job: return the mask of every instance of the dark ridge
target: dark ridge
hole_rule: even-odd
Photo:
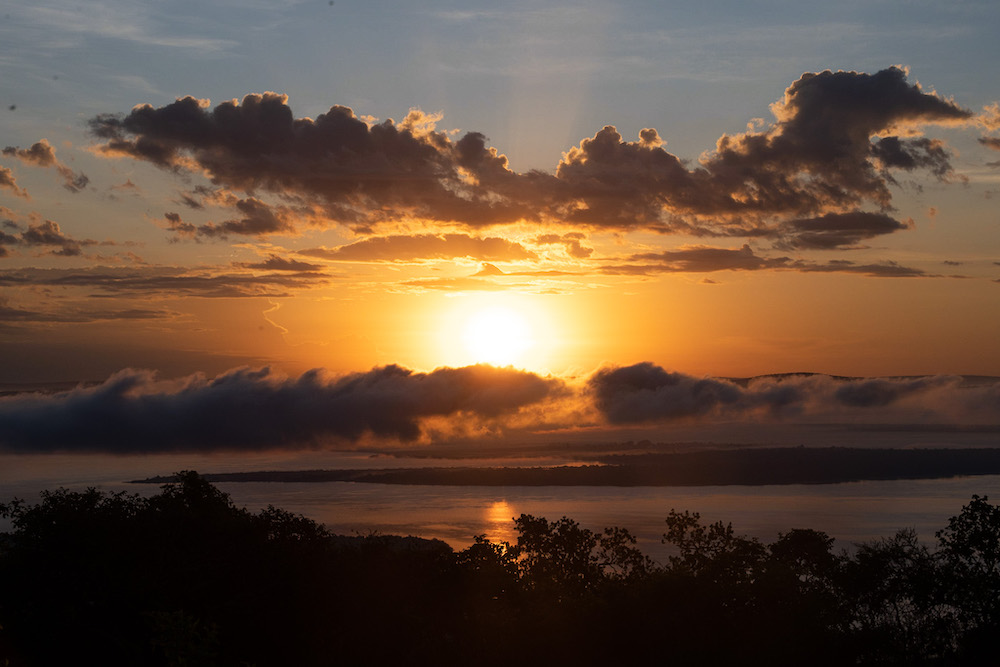
[[[343,470],[270,471],[205,474],[205,479],[211,482],[318,482],[349,481],[362,483],[482,486],[671,486],[824,484],[869,480],[928,479],[991,474],[1000,474],[1000,448],[966,449],[906,449],[812,448],[791,448],[745,449],[673,453],[606,455],[597,458],[603,465],[517,468],[493,467],[443,467]],[[137,483],[168,483],[176,481],[175,476],[160,476],[132,482]]]

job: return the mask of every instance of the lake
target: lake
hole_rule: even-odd
[[[637,536],[642,550],[661,561],[669,551],[660,542],[666,516],[671,508],[701,513],[704,522],[731,521],[736,532],[771,541],[790,528],[812,528],[830,533],[839,547],[850,548],[852,543],[890,536],[901,528],[915,528],[924,543],[934,543],[934,534],[976,494],[1000,499],[1000,475],[985,475],[932,480],[869,481],[824,485],[713,486],[697,487],[530,487],[410,486],[344,482],[298,483],[259,482],[218,484],[237,504],[256,511],[270,504],[317,520],[339,534],[367,534],[372,532],[438,538],[459,549],[469,545],[478,533],[492,540],[516,540],[511,519],[523,513],[555,520],[565,515],[595,531],[611,525],[627,528]],[[108,490],[124,490],[148,495],[158,492],[157,485],[129,484],[125,481],[189,468],[203,472],[427,466],[427,459],[374,458],[366,454],[305,452],[298,454],[104,456],[90,455],[0,456],[0,502],[16,496],[36,502],[40,490],[62,486],[76,490],[92,486]],[[505,460],[508,465],[558,464],[566,461],[532,459],[528,462]],[[484,460],[481,465],[495,465],[498,461]],[[0,530],[9,530],[9,523],[0,523]]]

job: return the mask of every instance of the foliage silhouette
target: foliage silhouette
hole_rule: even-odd
[[[17,500],[0,506],[14,528],[0,539],[0,660],[13,665],[270,665],[527,664],[576,665],[660,663],[681,664],[843,665],[848,664],[980,665],[994,660],[1000,600],[1000,508],[977,496],[939,532],[936,550],[921,544],[912,529],[835,554],[831,536],[809,529],[791,529],[769,544],[739,535],[723,522],[703,525],[697,513],[670,511],[663,539],[675,549],[665,564],[655,564],[636,548],[634,537],[621,527],[594,532],[565,517],[555,521],[523,514],[514,520],[517,543],[494,543],[481,536],[458,553],[439,541],[379,535],[335,536],[310,519],[273,507],[254,513],[235,506],[227,495],[194,472],[183,472],[151,498],[89,490],[44,492],[36,505]]]

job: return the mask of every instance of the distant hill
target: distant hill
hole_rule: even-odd
[[[206,474],[205,478],[212,482],[344,482],[427,485],[509,486],[674,486],[812,484],[825,484],[864,480],[927,479],[977,475],[1000,474],[1000,448],[966,449],[869,449],[836,447],[824,448],[762,448],[669,453],[606,455],[599,457],[600,465],[538,467],[442,467],[342,470],[267,471]],[[160,476],[139,480],[133,483],[167,483],[175,481],[175,476]]]

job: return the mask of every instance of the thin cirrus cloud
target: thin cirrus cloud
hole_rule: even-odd
[[[70,447],[75,451],[145,452],[273,449],[285,447],[350,446],[366,436],[410,443],[422,436],[422,421],[429,418],[465,416],[470,419],[496,420],[561,393],[561,381],[510,368],[479,366],[440,369],[422,374],[395,365],[334,378],[317,369],[293,378],[278,376],[267,370],[236,369],[210,380],[198,375],[174,382],[157,382],[149,371],[122,370],[100,385],[54,395],[17,395],[0,399],[0,451],[17,452],[59,451]]]
[[[769,238],[782,247],[817,250],[851,247],[861,241],[908,228],[909,223],[891,218],[894,174],[921,171],[941,180],[951,178],[951,152],[943,142],[921,135],[926,126],[974,126],[979,121],[973,112],[907,81],[905,69],[892,67],[873,74],[840,71],[803,74],[772,107],[774,121],[763,130],[721,136],[714,150],[693,165],[666,151],[658,130],[643,128],[637,141],[627,141],[610,124],[565,153],[554,172],[514,172],[498,149],[487,146],[484,134],[473,131],[456,140],[435,128],[437,118],[413,109],[402,121],[367,124],[346,107],[335,106],[315,119],[295,118],[284,94],[254,94],[210,108],[210,103],[187,96],[163,107],[139,106],[127,114],[100,114],[89,122],[102,154],[146,161],[176,173],[204,172],[218,188],[247,195],[231,205],[245,215],[199,233],[256,235],[293,233],[298,220],[263,201],[254,199],[252,193],[272,193],[313,213],[307,224],[344,225],[369,232],[382,223],[416,222],[481,227],[529,221],[580,228],[616,230],[639,229],[717,237],[736,236]],[[569,243],[568,252],[586,252]]]

